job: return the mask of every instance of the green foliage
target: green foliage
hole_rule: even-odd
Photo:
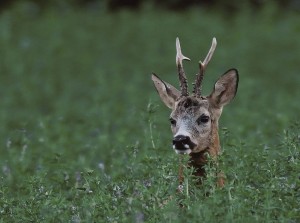
[[[272,5],[254,14],[246,10],[231,18],[212,11],[190,10],[180,14],[162,11],[143,10],[135,13],[124,11],[112,14],[79,10],[71,10],[63,13],[50,9],[41,14],[33,13],[32,8],[25,4],[20,4],[0,14],[0,124],[0,165],[0,222],[296,222],[300,221],[300,189],[299,120],[300,106],[298,102],[299,91],[299,16],[295,14],[284,14]],[[226,107],[220,121],[220,133],[223,151],[220,161],[220,167],[226,175],[226,186],[222,190],[215,186],[215,174],[210,174],[200,187],[188,168],[184,169],[185,180],[183,194],[177,193],[178,156],[172,151],[168,119],[169,112],[159,100],[150,80],[150,72],[155,71],[165,80],[177,86],[175,63],[175,36],[180,37],[184,53],[193,60],[184,66],[190,80],[197,69],[197,61],[204,58],[213,35],[217,37],[218,46],[204,81],[204,92],[209,93],[215,80],[228,68],[235,67],[240,71],[240,83],[237,96],[233,103]],[[207,173],[214,173],[215,165],[207,165]]]

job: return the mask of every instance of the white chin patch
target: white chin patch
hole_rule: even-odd
[[[181,150],[174,149],[177,154],[189,154],[193,151],[191,149]]]

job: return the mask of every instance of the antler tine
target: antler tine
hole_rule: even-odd
[[[201,61],[199,61],[199,72],[196,76],[196,79],[193,92],[195,96],[199,97],[201,96],[202,86],[201,86],[202,84],[204,73],[207,66],[211,59],[217,45],[217,42],[215,36],[212,41],[212,44],[210,49],[206,57],[203,62]]]
[[[176,63],[178,70],[180,84],[181,90],[181,96],[188,96],[188,87],[187,80],[183,67],[182,61],[185,60],[189,60],[190,62],[190,59],[186,57],[182,54],[181,49],[179,38],[177,36],[176,41],[176,52],[177,50],[176,59]]]

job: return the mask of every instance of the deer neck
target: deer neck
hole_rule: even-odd
[[[196,153],[190,153],[189,166],[193,167],[194,169],[194,174],[195,176],[199,176],[201,177],[205,175],[205,171],[204,167],[207,162],[206,152],[207,153],[209,149],[209,148],[206,149],[200,152]]]

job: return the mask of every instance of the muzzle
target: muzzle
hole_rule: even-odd
[[[196,146],[191,140],[189,136],[179,135],[175,137],[174,136],[173,143],[173,148],[177,154],[187,154],[191,153],[193,148]]]

